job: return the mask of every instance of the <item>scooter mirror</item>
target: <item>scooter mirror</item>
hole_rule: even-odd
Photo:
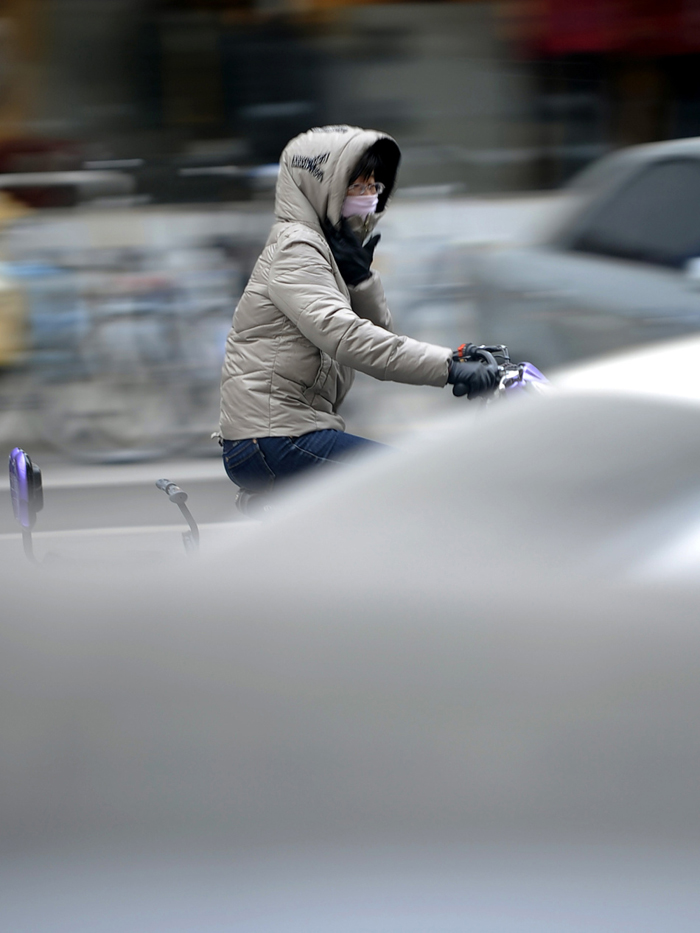
[[[10,487],[14,516],[17,522],[26,530],[30,530],[36,522],[37,512],[43,508],[43,494],[41,470],[22,449],[17,447],[12,450],[9,459],[9,469]]]

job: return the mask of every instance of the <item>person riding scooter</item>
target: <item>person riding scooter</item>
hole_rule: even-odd
[[[372,234],[394,188],[401,153],[395,141],[384,133],[344,125],[315,128],[292,139],[281,154],[275,204],[276,221],[236,309],[227,341],[221,386],[221,416],[219,433],[226,473],[241,489],[254,493],[269,491],[276,483],[315,466],[343,461],[355,453],[383,445],[348,433],[338,410],[358,370],[380,380],[441,387],[452,383],[455,394],[471,398],[491,391],[497,382],[497,368],[478,362],[452,361],[453,350],[395,334],[379,275],[370,268],[379,236]]]

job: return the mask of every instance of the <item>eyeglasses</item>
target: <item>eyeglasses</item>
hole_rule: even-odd
[[[347,190],[347,194],[351,196],[361,196],[366,194],[373,195],[381,195],[385,189],[385,185],[380,182],[365,184],[355,183],[348,186]]]

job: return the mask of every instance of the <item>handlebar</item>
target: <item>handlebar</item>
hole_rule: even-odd
[[[497,385],[493,392],[487,399],[510,392],[510,390],[528,388],[536,392],[547,391],[549,384],[545,376],[529,362],[513,363],[510,358],[509,349],[504,345],[482,345],[478,346],[471,343],[465,343],[454,352],[452,357],[453,361],[465,361],[482,362],[496,367],[500,376]]]
[[[199,529],[194,519],[185,503],[188,497],[186,493],[174,483],[167,479],[163,478],[156,481],[155,486],[165,492],[171,502],[177,505],[181,513],[189,525],[189,531],[183,534],[183,542],[187,553],[192,554],[198,549],[199,543]]]
[[[472,353],[472,359],[476,361],[481,361],[487,364],[490,364],[498,368],[500,368],[493,354],[486,347],[476,347]]]
[[[160,479],[155,482],[157,487],[166,493],[171,501],[178,505],[187,501],[188,497],[186,493],[179,487],[177,485],[166,479]]]

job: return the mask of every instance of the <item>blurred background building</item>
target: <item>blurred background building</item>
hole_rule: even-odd
[[[696,134],[700,126],[700,4],[695,0],[468,0],[446,3],[354,3],[320,0],[4,0],[0,25],[0,170],[19,171],[78,168],[116,160],[144,160],[131,166],[140,193],[154,201],[199,200],[242,194],[228,177],[172,174],[174,157],[197,165],[274,163],[287,139],[313,124],[342,121],[381,127],[398,136],[406,155],[401,184],[408,186],[427,181],[461,186],[466,191],[514,190],[554,186],[592,158],[617,145]]]

